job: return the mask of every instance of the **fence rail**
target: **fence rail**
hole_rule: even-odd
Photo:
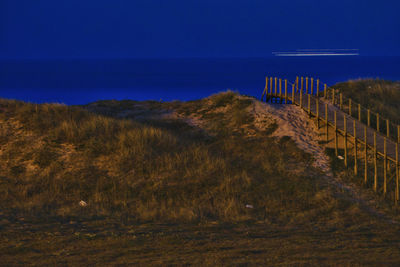
[[[372,179],[369,179],[369,159],[372,154],[373,164],[373,187],[376,192],[382,190],[385,197],[394,186],[393,192],[396,206],[399,200],[399,182],[400,176],[399,172],[400,164],[399,160],[400,126],[362,106],[358,103],[349,98],[344,99],[343,95],[336,89],[328,87],[325,83],[322,89],[319,79],[315,79],[306,77],[297,77],[293,83],[285,79],[274,77],[266,77],[266,85],[261,98],[262,101],[271,102],[298,105],[308,113],[310,117],[316,117],[318,129],[323,128],[325,133],[326,142],[334,141],[335,153],[338,157],[339,143],[339,136],[343,141],[342,145],[344,152],[344,163],[347,168],[349,164],[349,148],[352,152],[353,162],[355,176],[360,173],[361,166],[359,161],[363,159],[364,171],[364,182],[367,183]],[[379,170],[383,168],[383,181],[380,181]],[[378,168],[378,161],[382,161],[382,167]],[[282,88],[282,80],[284,85]],[[382,185],[379,190],[379,185]]]

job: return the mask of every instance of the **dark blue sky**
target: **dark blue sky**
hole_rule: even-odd
[[[271,56],[271,52],[300,49],[354,48],[360,49],[360,55],[400,55],[400,1],[340,0],[188,0],[0,0],[0,58],[126,58],[167,57],[262,57]]]

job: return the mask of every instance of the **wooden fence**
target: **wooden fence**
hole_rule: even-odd
[[[342,94],[337,89],[331,88],[324,84],[322,89],[319,79],[299,77],[292,83],[285,79],[274,77],[267,77],[265,89],[262,94],[261,101],[270,102],[277,103],[294,104],[305,110],[311,117],[316,117],[318,129],[323,128],[326,143],[333,142],[336,156],[339,156],[339,139],[342,139],[342,149],[344,164],[348,168],[351,155],[355,175],[362,175],[365,183],[373,186],[375,192],[382,191],[385,197],[390,192],[394,194],[393,198],[397,206],[399,199],[399,171],[400,165],[399,158],[400,126],[395,124],[355,102],[351,98],[344,99]],[[373,179],[369,177],[369,173],[373,173]]]

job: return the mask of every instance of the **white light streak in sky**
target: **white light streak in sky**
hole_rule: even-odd
[[[297,49],[296,51],[284,52],[272,52],[273,55],[278,56],[358,56],[359,54],[359,49]]]
[[[275,53],[275,56],[357,56],[360,54],[358,53]]]

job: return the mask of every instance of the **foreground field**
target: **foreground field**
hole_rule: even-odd
[[[351,223],[339,229],[313,226],[280,227],[263,223],[219,224],[134,224],[124,225],[109,220],[85,221],[34,222],[24,221],[14,222],[2,228],[0,251],[3,266],[33,264],[40,266],[47,265],[77,265],[81,266],[96,265],[140,265],[172,264],[181,265],[187,264],[202,265],[243,265],[294,266],[398,266],[400,261],[400,240],[397,225],[381,223],[376,220],[355,224]]]
[[[266,106],[253,99],[228,91],[202,100],[186,102],[169,102],[101,101],[81,107],[69,107],[61,105],[37,105],[1,99],[0,166],[0,254],[5,265],[31,264],[40,265],[183,264],[220,265],[242,264],[293,265],[400,265],[400,239],[397,208],[378,198],[367,203],[341,185],[342,181],[328,175],[323,157],[308,141],[314,136],[297,130],[308,118],[289,124],[280,115],[290,112],[300,113],[294,105],[283,112]],[[360,187],[359,191],[369,191]]]

